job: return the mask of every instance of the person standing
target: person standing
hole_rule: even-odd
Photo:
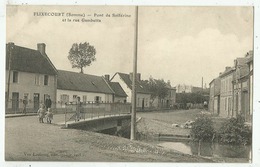
[[[40,123],[44,123],[43,120],[43,119],[45,116],[45,111],[46,113],[45,106],[44,104],[41,104],[39,109],[37,113],[38,114],[39,122]]]
[[[45,101],[45,105],[47,110],[49,109],[47,108],[51,108],[52,102],[49,95],[48,95]]]
[[[77,97],[76,106],[76,110],[75,121],[79,121],[81,118],[80,111],[81,113],[81,106],[80,97]]]
[[[27,113],[27,109],[26,109],[28,102],[27,96],[24,96],[22,103],[23,101],[23,113],[26,114]]]

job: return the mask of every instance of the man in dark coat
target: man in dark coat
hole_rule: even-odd
[[[49,95],[48,97],[47,95],[46,101],[45,99],[45,103],[46,109],[51,108],[52,102]]]

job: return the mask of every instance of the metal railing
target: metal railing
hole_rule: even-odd
[[[92,103],[76,104],[66,104],[64,109],[59,109],[64,111],[64,120],[65,124],[70,121],[72,121],[76,122],[81,120],[92,119],[96,119],[102,117],[113,116],[118,115],[129,114],[131,111],[131,104],[129,103],[98,103],[90,102]],[[58,112],[63,112],[61,111],[60,111]]]

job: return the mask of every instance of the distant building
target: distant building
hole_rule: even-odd
[[[112,103],[114,100],[114,92],[107,82],[104,77],[73,72],[61,70],[58,70],[57,92],[57,97],[56,101],[58,102],[57,107],[58,108],[66,107],[65,106],[66,103],[72,103],[76,101],[78,96],[79,98],[80,96],[80,101],[84,103]]]
[[[32,49],[18,46],[13,43],[8,43],[6,46],[6,99],[9,91],[9,98],[6,105],[6,112],[13,113],[21,112],[23,107],[23,98],[27,99],[28,102],[27,107],[27,112],[36,112],[39,108],[40,103],[44,103],[44,102],[48,95],[54,102],[56,98],[57,76],[57,71],[45,52],[46,44],[42,43],[37,44],[37,50]],[[55,107],[55,104],[52,105]]]
[[[232,107],[233,99],[233,84],[232,86],[233,77],[235,69],[230,67],[226,67],[225,71],[219,76],[220,78],[221,85],[220,92],[220,109],[219,116],[224,117],[230,117],[234,114],[232,112],[233,110],[233,105]]]
[[[176,93],[191,93],[192,91],[192,87],[193,86],[189,85],[181,84],[183,85],[179,84],[176,86]]]
[[[176,102],[176,88],[171,86],[171,85],[168,81],[167,85],[168,93],[166,97],[162,99],[157,98],[159,97],[155,98],[155,99],[152,104],[153,107],[158,108],[169,108],[173,107]]]
[[[220,88],[221,84],[219,76],[218,78],[213,79],[209,84],[210,88],[208,89],[210,89],[209,100],[209,108],[208,108],[210,112],[214,115],[219,115],[220,111]]]
[[[141,84],[141,74],[139,73],[137,74],[136,85],[136,103],[137,109],[145,109],[150,107],[150,104],[151,94],[145,86]],[[132,85],[133,75],[132,73],[128,74],[117,72],[111,79],[110,81],[112,82],[116,82],[120,84],[124,91],[127,95],[127,97],[126,101],[129,103],[133,102],[132,101]]]
[[[176,86],[176,93],[195,93],[202,92],[206,89],[204,89],[201,87],[194,87],[196,86],[181,84],[183,85],[179,84]]]

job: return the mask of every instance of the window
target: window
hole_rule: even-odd
[[[39,74],[36,74],[35,77],[35,85],[39,85]]]
[[[77,95],[73,95],[73,101],[76,102],[77,100],[78,95],[77,97]]]
[[[87,96],[85,95],[83,95],[83,102],[86,103],[87,101]]]
[[[96,96],[95,98],[95,102],[98,103],[101,101],[101,97],[100,96]]]
[[[63,94],[62,94],[60,98],[61,103],[65,103],[69,102],[69,95]]]
[[[44,75],[44,85],[48,85],[49,76],[48,75]]]
[[[13,83],[18,83],[18,72],[17,71],[13,71]]]

